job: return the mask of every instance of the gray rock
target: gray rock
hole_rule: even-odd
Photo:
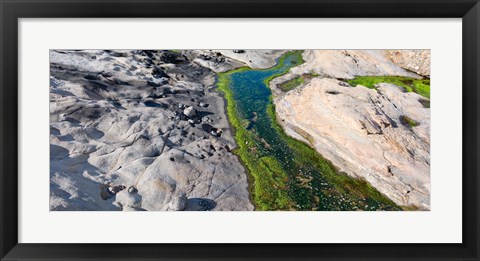
[[[121,206],[123,211],[136,211],[141,210],[142,202],[142,198],[140,195],[136,194],[129,193],[129,192],[124,190],[124,191],[119,192],[116,197],[116,199],[114,203],[119,206]]]
[[[50,87],[50,158],[50,210],[79,210],[100,211],[113,210],[136,211],[140,210],[157,211],[168,211],[173,194],[180,188],[184,189],[186,198],[213,198],[217,203],[214,210],[254,210],[248,196],[246,172],[234,154],[201,158],[202,154],[207,156],[208,146],[236,148],[225,113],[224,100],[216,91],[205,91],[207,86],[214,86],[215,76],[210,69],[197,65],[193,60],[180,58],[179,54],[167,51],[149,52],[120,51],[121,55],[96,50],[55,52],[53,49],[50,53],[51,68]],[[214,121],[216,128],[223,129],[222,139],[216,139],[199,128],[194,128],[183,113],[186,104],[192,104],[192,98],[196,103],[200,100],[209,105],[205,110],[223,119]],[[113,188],[104,184],[136,184],[126,189]],[[153,76],[160,68],[165,75],[158,79]],[[191,120],[201,123],[201,118],[196,115]],[[166,62],[181,60],[180,64]],[[176,80],[175,75],[187,77]],[[133,65],[137,70],[130,72]],[[98,59],[90,59],[93,54]],[[180,120],[175,122],[175,115]],[[146,106],[145,101],[152,102]],[[121,63],[127,66],[116,66]]]
[[[190,118],[195,116],[196,114],[196,110],[191,106],[187,107],[183,112],[187,117],[191,117]]]
[[[178,194],[173,196],[171,202],[170,200],[169,206],[170,210],[177,211],[182,211],[186,209],[187,205],[187,199],[185,195],[183,194]]]
[[[138,192],[138,191],[134,186],[130,186],[128,189],[128,191],[129,193],[134,194]]]
[[[125,189],[126,187],[122,185],[120,185],[116,186],[108,187],[108,191],[113,194],[116,194],[121,191]]]

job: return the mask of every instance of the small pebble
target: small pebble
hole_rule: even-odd
[[[139,191],[133,186],[131,186],[128,188],[128,192],[131,194],[137,193]]]

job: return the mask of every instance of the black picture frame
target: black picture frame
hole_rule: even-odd
[[[479,29],[480,5],[478,0],[282,0],[222,0],[144,0],[140,1],[130,0],[109,1],[79,0],[64,1],[52,0],[0,0],[1,31],[0,66],[1,70],[0,103],[0,143],[0,184],[1,188],[0,253],[1,260],[147,260],[234,260],[270,260],[274,259],[293,260],[480,260],[479,223],[479,166],[478,162],[479,134],[479,79],[480,67],[479,44],[480,36]],[[462,169],[463,183],[462,200],[463,218],[463,243],[459,244],[24,244],[18,243],[18,143],[18,18],[54,18],[58,17],[122,18],[133,17],[224,17],[267,18],[317,17],[420,18],[462,18],[463,78],[463,127]]]

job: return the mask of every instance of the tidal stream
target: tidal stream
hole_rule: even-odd
[[[278,60],[278,64],[272,68],[260,70],[244,69],[227,72],[219,75],[219,87],[225,94],[228,105],[229,119],[235,130],[236,141],[239,146],[235,151],[249,171],[251,191],[254,203],[258,210],[400,210],[397,206],[365,181],[352,178],[340,172],[312,148],[305,144],[286,135],[276,121],[273,102],[271,97],[272,93],[268,87],[268,79],[286,73],[290,68],[302,63],[301,51],[294,51],[286,54]]]

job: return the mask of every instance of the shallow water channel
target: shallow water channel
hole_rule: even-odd
[[[229,107],[229,117],[236,133],[236,139],[239,146],[236,152],[250,173],[250,188],[257,210],[399,210],[397,206],[364,181],[352,178],[340,173],[326,160],[319,155],[315,150],[303,143],[287,136],[276,121],[270,89],[266,86],[266,81],[276,75],[280,75],[302,62],[300,51],[288,53],[278,60],[278,65],[269,69],[257,70],[247,69],[228,72],[221,76],[224,92],[230,92],[226,96]]]

